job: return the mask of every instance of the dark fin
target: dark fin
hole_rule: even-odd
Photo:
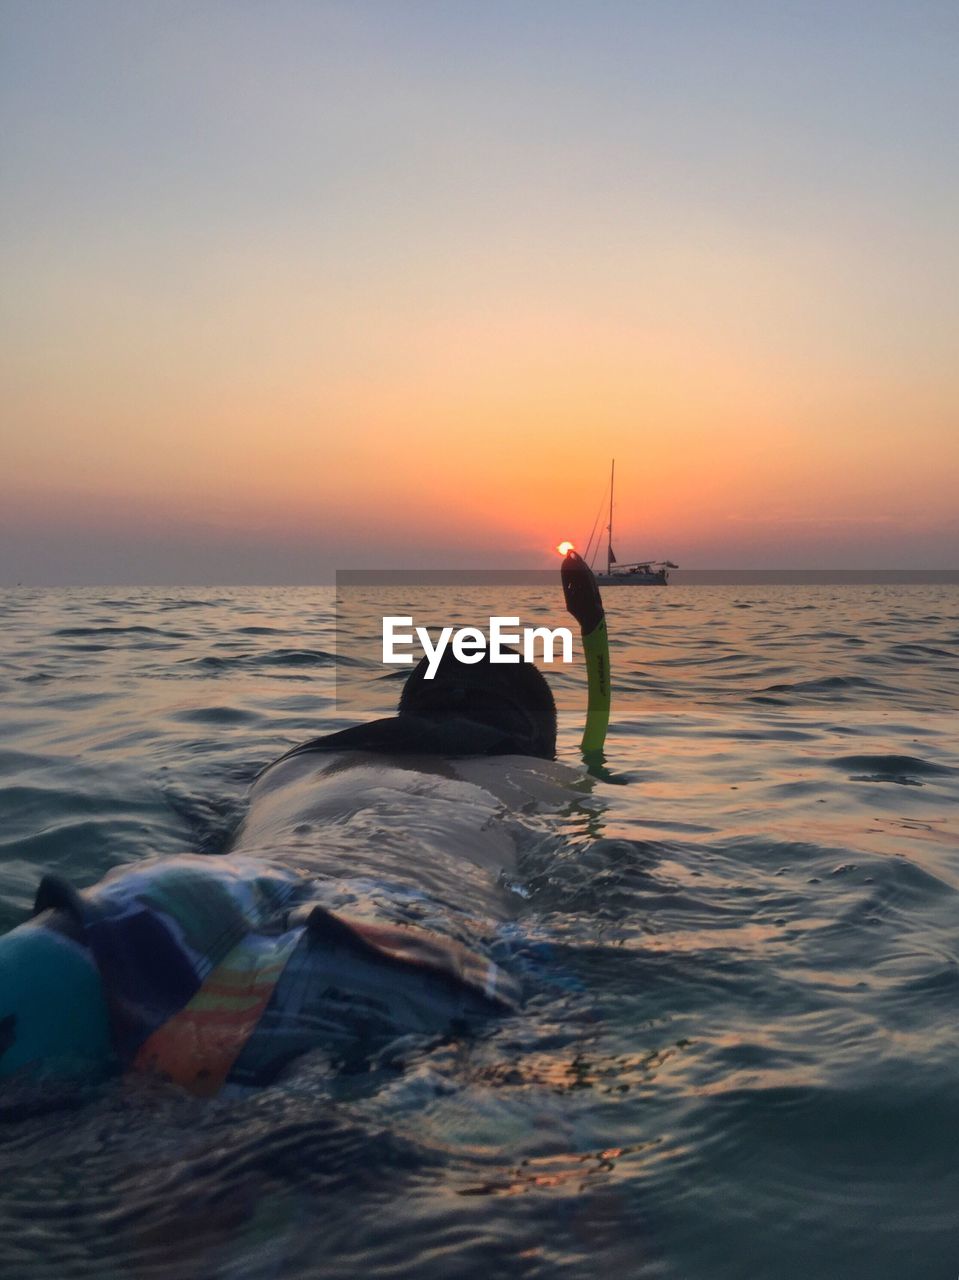
[[[32,914],[35,916],[47,910],[61,911],[76,924],[81,926],[85,925],[85,912],[82,898],[74,886],[60,876],[53,874],[45,874],[41,879],[36,895]]]

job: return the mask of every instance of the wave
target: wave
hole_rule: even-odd
[[[932,778],[953,776],[959,773],[955,768],[913,756],[889,754],[885,755],[859,755],[841,756],[826,762],[830,767],[847,772],[853,781],[886,782],[902,785],[921,786],[920,778]]]

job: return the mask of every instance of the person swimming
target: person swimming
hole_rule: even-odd
[[[319,1045],[334,1053],[374,1049],[398,1034],[439,1032],[511,1009],[516,1001],[516,984],[470,942],[465,916],[503,917],[495,865],[507,862],[507,841],[482,832],[503,801],[482,785],[482,762],[510,758],[514,788],[527,760],[548,764],[555,754],[556,712],[547,683],[532,665],[467,667],[450,660],[427,685],[422,662],[404,686],[397,715],[305,742],[266,768],[253,786],[250,809],[227,855],[180,855],[117,868],[94,887],[80,892],[55,875],[42,878],[32,920],[0,940],[0,1075],[23,1070],[91,1074],[130,1069],[157,1073],[205,1095],[227,1083],[265,1084],[293,1058]],[[397,865],[408,868],[405,883],[395,884]],[[440,842],[425,827],[443,831]]]
[[[514,910],[502,877],[515,871],[519,812],[557,809],[582,782],[582,774],[556,761],[556,709],[547,681],[530,663],[461,665],[448,653],[431,681],[423,659],[404,684],[396,715],[322,736],[295,747],[263,770],[253,785],[249,809],[226,854],[161,857],[114,869],[98,884],[81,892],[56,875],[41,879],[31,920],[0,939],[0,1075],[100,1076],[130,1070],[157,1074],[201,1095],[215,1094],[224,1084],[259,1085],[271,1081],[294,1059],[316,1047],[342,1059],[373,1052],[401,1034],[444,1034],[510,1011],[518,1003],[518,983],[490,957],[489,933]]]

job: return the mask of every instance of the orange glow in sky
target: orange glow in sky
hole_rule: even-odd
[[[625,7],[616,31],[587,6],[560,9],[535,39],[520,10],[450,6],[426,33],[416,8],[308,6],[285,23],[258,7],[192,8],[174,25],[148,5],[91,25],[69,6],[19,6],[8,25],[7,149],[0,243],[4,463],[0,480],[0,580],[137,581],[137,570],[240,582],[255,570],[283,582],[292,548],[326,580],[337,565],[546,565],[551,531],[565,528],[585,547],[616,457],[615,551],[624,560],[672,558],[685,567],[950,567],[959,564],[959,364],[954,360],[957,180],[934,86],[950,82],[934,15],[876,14],[867,48],[853,19],[838,15],[796,55],[794,29],[771,8],[760,24],[717,11],[714,28],[693,39],[678,6]],[[908,36],[911,72],[898,56]],[[137,75],[122,73],[136,49]]]

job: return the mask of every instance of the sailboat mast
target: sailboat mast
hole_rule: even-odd
[[[611,573],[612,556],[611,537],[612,539],[613,507],[614,481],[615,469],[615,458],[611,463],[610,498],[607,552],[607,575]]]

